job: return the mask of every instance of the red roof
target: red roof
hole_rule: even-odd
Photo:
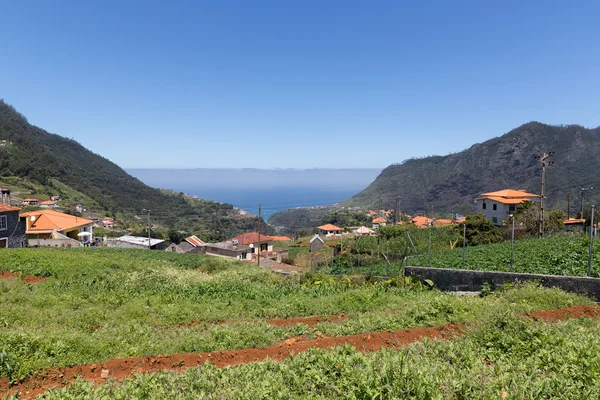
[[[342,228],[340,228],[334,225],[330,224],[324,224],[326,225],[319,226],[318,229],[328,231],[342,231]]]
[[[571,218],[567,220],[565,220],[563,221],[563,225],[578,224],[585,224],[586,219],[577,219]]]
[[[259,242],[259,236],[258,232],[252,232],[250,233],[245,233],[228,240],[228,242],[232,242],[233,240],[237,240],[239,244],[243,244],[246,245]],[[260,242],[265,242],[274,240],[270,237],[270,236],[262,234],[260,234]]]
[[[274,241],[291,241],[292,239],[286,236],[271,236],[271,239]]]
[[[373,222],[375,224],[385,223],[388,221],[384,218],[379,217],[379,218],[374,219]]]
[[[28,223],[28,228],[27,233],[46,233],[54,231],[52,230],[61,231],[68,230],[94,223],[93,221],[47,209],[44,210],[34,211],[19,214],[20,216],[29,218],[33,217],[35,218]]]
[[[186,238],[185,240],[189,243],[195,247],[201,246],[205,244],[205,243],[196,236],[194,235],[191,236]]]
[[[500,191],[484,193],[478,198],[475,200],[486,200],[495,201],[504,204],[515,205],[533,199],[539,198],[540,196],[536,194],[528,193],[524,190],[505,189]]]
[[[2,203],[0,203],[0,212],[10,212],[19,211],[22,209],[15,207],[13,207],[9,205]]]
[[[416,225],[421,228],[426,227],[431,225],[432,220],[427,217],[421,216],[417,216],[413,218],[412,217],[412,222]]]

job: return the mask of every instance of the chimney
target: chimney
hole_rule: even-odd
[[[11,193],[9,189],[0,188],[0,202],[5,204],[10,205],[11,203],[11,198],[10,193]]]

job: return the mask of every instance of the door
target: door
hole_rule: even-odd
[[[0,239],[0,249],[3,248],[7,248],[8,246],[8,239],[6,238],[2,238],[4,239]]]

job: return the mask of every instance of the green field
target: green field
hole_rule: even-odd
[[[284,278],[251,265],[215,258],[173,253],[101,248],[83,249],[7,249],[0,252],[1,269],[49,277],[44,281],[33,285],[16,278],[0,280],[0,375],[17,382],[30,375],[41,375],[47,368],[99,362],[117,357],[199,352],[272,346],[287,338],[305,335],[306,340],[320,335],[335,336],[457,323],[478,324],[504,314],[511,322],[514,315],[531,310],[558,308],[576,304],[590,304],[589,299],[555,290],[542,289],[534,285],[506,289],[484,297],[460,297],[425,288],[417,284],[402,286],[400,281],[372,283],[357,279],[337,279],[312,274],[304,277]],[[225,370],[217,370],[207,366],[180,376],[167,374],[142,377],[124,387],[92,388],[82,384],[52,396],[79,398],[83,390],[94,399],[105,395],[91,394],[96,390],[115,390],[122,394],[110,393],[111,397],[130,398],[132,394],[146,392],[159,399],[162,392],[169,397],[193,384],[197,373],[203,376],[198,385],[223,385],[224,394],[231,390],[231,396],[253,398],[240,381],[229,386],[228,381],[255,374],[262,388],[283,386],[281,374],[287,369],[300,371],[310,365],[313,372],[326,370],[325,364],[360,363],[366,372],[382,363],[392,365],[402,359],[402,353],[384,352],[363,356],[347,349],[339,349],[331,355],[325,352],[312,352],[281,364],[256,364]],[[280,327],[266,323],[268,319],[295,316],[335,315],[344,312],[348,318],[340,322],[324,322],[312,327],[301,324]],[[323,377],[323,397],[334,396],[338,383],[327,383],[330,378]],[[427,344],[421,351],[443,352],[440,344]],[[375,375],[365,377],[367,383],[382,378]],[[301,392],[290,392],[289,397],[310,395]],[[411,356],[411,363],[426,362]],[[317,384],[298,380],[297,385]],[[227,321],[219,325],[210,322]]]
[[[385,350],[361,355],[354,347],[342,346],[330,352],[323,350],[312,350],[282,362],[265,362],[220,369],[208,364],[181,374],[165,372],[139,375],[123,384],[114,383],[96,387],[82,380],[69,388],[48,393],[46,399],[129,399],[133,398],[164,399],[170,398],[185,399],[221,398],[228,399],[402,399],[406,398],[419,399],[596,399],[600,397],[600,326],[599,322],[583,319],[551,324],[530,321],[503,314],[496,314],[461,338],[448,342],[427,341],[399,350]]]
[[[432,248],[430,257],[428,250],[428,229],[423,229],[410,233],[420,258],[410,248],[408,260],[394,258],[396,253],[401,253],[405,248],[404,238],[399,239],[400,244],[393,248],[390,241],[381,240],[378,254],[377,247],[377,238],[371,238],[367,246],[362,245],[368,250],[359,255],[349,252],[320,270],[324,272],[339,274],[365,273],[371,275],[396,275],[402,271],[402,264],[417,266],[428,265],[439,268],[452,268],[497,271],[510,271],[511,241],[485,245],[467,246],[465,250],[465,262],[463,266],[463,248],[458,246],[452,250],[450,235],[442,229],[433,232]],[[588,266],[589,238],[579,234],[559,234],[539,239],[535,238],[515,240],[514,251],[514,272],[577,276],[587,276]],[[600,240],[594,247],[592,262],[592,276],[600,277]],[[348,240],[346,247],[358,246]],[[388,252],[390,263],[382,256]]]

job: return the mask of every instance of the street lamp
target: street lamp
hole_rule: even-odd
[[[593,189],[593,186],[589,186],[591,187],[582,187],[581,190],[581,211],[580,218],[583,218],[584,199],[584,192]]]
[[[142,212],[147,212],[148,214],[148,249],[151,250],[151,239],[150,228],[151,230],[150,221],[150,214],[151,210],[147,209],[143,209]]]

